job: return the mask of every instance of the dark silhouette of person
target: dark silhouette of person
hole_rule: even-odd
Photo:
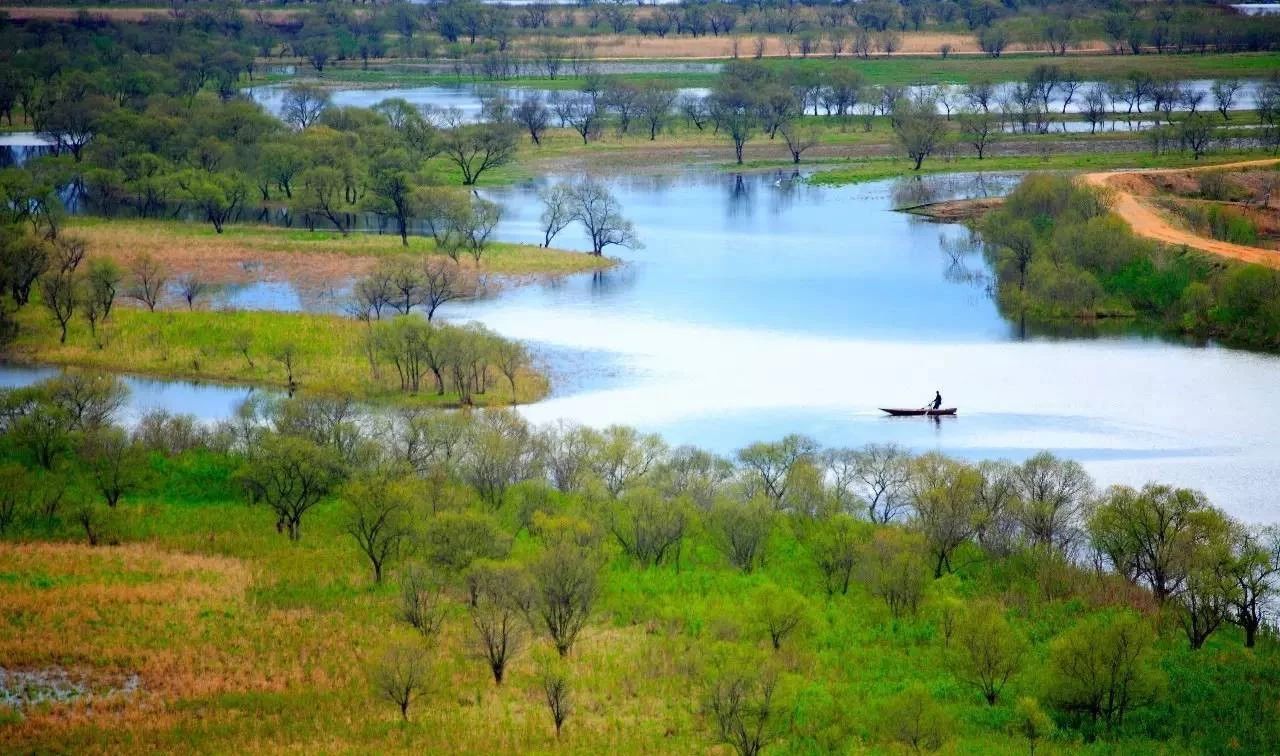
[[[942,401],[942,397],[939,390],[937,391],[934,399],[931,404],[932,409],[936,411],[941,407]]]

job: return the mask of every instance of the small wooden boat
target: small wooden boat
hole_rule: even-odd
[[[957,412],[957,408],[926,409],[884,408],[879,408],[885,412],[892,416],[954,416]]]

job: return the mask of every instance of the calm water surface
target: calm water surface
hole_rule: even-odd
[[[503,86],[499,83],[481,83],[462,81],[457,83],[411,87],[344,87],[331,90],[333,105],[371,107],[387,99],[400,98],[418,106],[427,105],[439,108],[457,108],[468,121],[479,118],[483,98],[501,95],[515,103],[528,96],[538,96],[545,99],[568,92],[526,87]],[[1083,82],[1067,101],[1065,91],[1057,90],[1050,100],[1050,113],[1079,114],[1084,104],[1085,93],[1099,82]],[[1116,131],[1141,128],[1155,117],[1150,99],[1142,103],[1143,113],[1125,114],[1125,106],[1119,105],[1118,115],[1125,117],[1109,119],[1102,129]],[[263,85],[244,89],[247,95],[277,116],[281,113],[287,85]],[[949,99],[955,111],[967,106],[962,88],[958,86],[910,86],[902,88],[908,92],[926,90]],[[1214,80],[1184,80],[1179,83],[1184,90],[1204,95],[1198,109],[1212,115],[1215,107],[1211,91]],[[1256,108],[1258,82],[1247,82],[1233,99],[1229,110],[1251,110]],[[996,84],[990,106],[993,112],[999,112],[999,101],[1013,91],[1014,82]],[[679,95],[707,96],[711,90],[704,88],[679,88]],[[1089,130],[1088,124],[1075,123],[1068,127],[1072,131]],[[809,104],[804,114],[813,115],[813,107]],[[1063,127],[1054,125],[1055,132]]]
[[[508,290],[494,299],[447,307],[447,318],[480,320],[506,335],[530,341],[555,378],[554,396],[521,411],[538,423],[563,418],[599,426],[620,422],[663,434],[671,443],[695,443],[727,453],[748,442],[800,431],[833,446],[888,441],[970,457],[1024,458],[1044,448],[1082,460],[1102,483],[1160,481],[1202,488],[1227,510],[1252,520],[1280,520],[1280,408],[1274,396],[1280,373],[1278,357],[1143,337],[1052,338],[1022,328],[999,315],[987,292],[982,257],[964,251],[965,229],[928,223],[890,209],[933,199],[1003,193],[1015,176],[946,176],[836,188],[813,187],[782,173],[750,176],[709,174],[614,179],[612,185],[645,248],[613,251],[624,263],[613,270]],[[134,382],[138,402],[209,416],[223,414],[246,390]],[[537,183],[485,193],[506,207],[500,235],[507,240],[539,241]],[[309,299],[273,284],[234,291],[240,306],[323,308],[337,298]],[[937,388],[961,415],[941,422],[883,417],[880,406],[921,406]],[[571,228],[555,244],[582,249],[587,241]],[[8,372],[0,380],[16,384],[33,379]]]
[[[505,334],[574,353],[608,355],[613,374],[524,410],[536,422],[568,418],[595,425],[623,423],[662,433],[673,443],[695,443],[727,452],[749,441],[802,431],[835,446],[887,441],[971,457],[1023,458],[1045,448],[1082,460],[1101,481],[1139,484],[1151,479],[1204,488],[1227,509],[1251,519],[1280,519],[1273,490],[1280,481],[1280,408],[1271,396],[1280,374],[1280,358],[1216,347],[1194,348],[1159,339],[1128,337],[1059,340],[1027,333],[1001,316],[987,293],[978,256],[953,261],[941,239],[964,239],[964,229],[927,223],[889,208],[928,198],[998,193],[1010,186],[1010,177],[949,177],[918,185],[884,182],[831,190],[767,175],[620,180],[614,187],[646,248],[618,253],[627,264],[601,276],[572,277],[555,285],[523,288],[493,300],[453,309],[451,317],[480,319]],[[490,193],[507,205],[506,238],[531,241],[539,236],[532,186]],[[941,422],[882,417],[879,406],[920,406],[938,389],[961,416]],[[585,241],[570,234],[556,242],[581,248]]]

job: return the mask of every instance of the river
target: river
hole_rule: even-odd
[[[455,108],[468,120],[477,120],[481,111],[482,99],[500,95],[515,103],[524,97],[535,96],[545,99],[565,94],[565,91],[515,86],[498,82],[461,81],[457,83],[407,87],[337,87],[330,91],[333,105],[371,107],[387,99],[401,98],[417,106],[428,106],[440,109]],[[1109,103],[1108,120],[1103,130],[1127,130],[1149,123],[1155,116],[1151,99],[1145,98],[1142,104],[1142,113],[1129,113],[1124,102]],[[1049,98],[1049,114],[1079,115],[1084,105],[1086,92],[1101,82],[1083,82],[1069,94],[1059,86]],[[274,84],[249,87],[244,90],[249,97],[276,115],[281,114],[286,86]],[[905,93],[913,94],[921,90],[947,98],[954,112],[967,106],[962,87],[956,85],[936,86],[903,86]],[[1182,91],[1201,95],[1198,111],[1213,113],[1216,105],[1211,91],[1215,80],[1180,80],[1179,85]],[[1232,99],[1228,110],[1235,111],[1256,109],[1259,82],[1245,82]],[[1015,85],[1012,81],[995,84],[989,106],[995,112],[999,112],[999,102],[1011,93]],[[678,94],[704,96],[711,91],[704,88],[679,88]],[[813,115],[813,105],[808,103],[805,114]],[[1088,130],[1088,125],[1080,123],[1075,128]],[[1184,111],[1188,108],[1181,103],[1175,111]],[[940,103],[939,112],[946,110]]]
[[[1000,315],[985,288],[985,267],[979,254],[963,253],[966,231],[891,211],[896,206],[932,199],[1002,193],[1014,176],[938,176],[907,182],[886,181],[839,188],[816,187],[782,173],[739,176],[701,172],[665,177],[621,177],[610,181],[645,248],[613,251],[624,263],[614,270],[511,289],[494,298],[441,310],[451,320],[480,320],[506,335],[530,341],[557,386],[549,399],[521,410],[537,423],[567,419],[600,426],[618,422],[661,433],[672,443],[694,443],[726,453],[752,441],[803,432],[830,446],[893,441],[919,451],[935,449],[969,458],[1024,458],[1044,448],[1080,460],[1102,483],[1160,481],[1204,489],[1223,508],[1247,520],[1279,520],[1280,406],[1272,399],[1280,372],[1278,356],[1135,335],[1059,337],[1021,328]],[[135,385],[136,403],[212,415],[245,394],[244,388],[186,387],[167,399],[149,382]],[[536,183],[485,192],[505,205],[502,239],[538,240]],[[921,406],[938,388],[960,416],[940,421],[885,418],[878,406]],[[309,301],[275,287],[236,291],[241,305],[295,308]],[[571,229],[556,245],[583,249],[585,240]],[[10,369],[0,380],[21,384]]]

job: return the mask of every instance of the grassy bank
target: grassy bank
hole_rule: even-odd
[[[334,315],[270,312],[226,312],[163,310],[152,312],[116,304],[108,320],[98,324],[96,336],[82,318],[72,319],[66,343],[60,345],[57,324],[44,308],[35,302],[19,311],[19,336],[2,352],[6,358],[20,362],[47,364],[176,379],[252,385],[285,390],[291,373],[299,393],[343,397],[375,403],[421,406],[458,406],[460,397],[453,389],[439,395],[428,385],[418,394],[401,391],[395,367],[380,356],[371,367],[367,349],[369,328],[350,319]],[[532,402],[544,396],[548,388],[546,378],[526,366],[517,378],[517,402]],[[508,405],[513,401],[507,380],[494,369],[490,389],[473,397],[477,405]],[[289,354],[293,370],[285,363],[284,354]]]
[[[846,168],[824,168],[809,178],[811,182],[822,185],[838,185],[932,173],[1018,171],[1070,171],[1201,166],[1231,162],[1258,156],[1257,152],[1229,152],[1217,153],[1195,160],[1191,155],[1175,154],[1154,155],[1149,152],[1072,152],[1063,154],[995,156],[979,160],[973,157],[957,157],[949,160],[932,158],[924,162],[919,171],[914,171],[907,160],[900,158],[863,160]]]
[[[838,59],[817,55],[807,58],[764,58],[765,65],[778,70],[825,70],[836,67],[850,67],[863,73],[870,84],[895,85],[1015,81],[1023,79],[1038,65],[1055,65],[1077,71],[1084,79],[1104,79],[1122,77],[1132,71],[1178,78],[1263,78],[1280,67],[1280,53],[1236,53],[1193,55],[1125,55],[1079,54],[1062,57],[1038,53],[1009,53],[997,58],[978,55],[964,55],[945,58],[930,56],[901,56],[864,59],[847,56]],[[403,65],[360,67],[358,63],[327,68],[321,75],[300,65],[296,77],[333,84],[373,86],[421,86],[472,83],[552,89],[577,89],[585,82],[585,75],[560,75],[553,79],[535,74],[488,81],[467,73],[444,73],[417,71]],[[608,78],[636,83],[654,80],[675,87],[711,87],[719,77],[716,73],[674,72],[635,74],[605,74]],[[723,63],[728,59],[719,59],[696,62]],[[630,63],[665,61],[626,61]],[[279,81],[290,77],[272,77]]]
[[[276,263],[301,267],[313,272],[328,263],[341,267],[345,261],[355,263],[360,258],[374,259],[404,254],[442,254],[430,237],[410,236],[407,248],[395,234],[353,233],[346,237],[335,231],[278,228],[264,225],[230,224],[218,235],[210,225],[196,222],[78,217],[66,225],[66,233],[86,239],[92,254],[102,254],[122,261],[140,253],[189,265],[271,258]],[[613,260],[580,252],[503,242],[491,242],[485,249],[478,266],[468,254],[461,255],[460,263],[486,273],[516,276],[569,274],[608,268]]]

